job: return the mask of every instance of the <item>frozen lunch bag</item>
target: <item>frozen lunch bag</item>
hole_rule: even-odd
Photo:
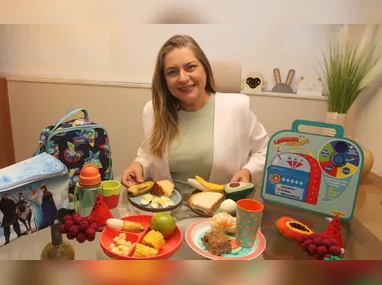
[[[66,166],[53,156],[45,153],[41,154],[7,167],[0,170],[0,247],[21,236],[30,234],[52,225],[57,218],[58,210],[64,208],[69,209],[68,189],[69,185],[69,175]]]

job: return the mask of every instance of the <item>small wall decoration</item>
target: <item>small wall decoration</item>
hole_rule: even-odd
[[[323,92],[323,88],[322,79],[320,78],[306,78],[302,76],[300,78],[300,82],[298,83],[297,92],[298,95],[313,95],[322,96]]]
[[[249,72],[242,81],[243,87],[244,90],[248,90],[257,92],[261,92],[263,88],[264,88],[267,86],[267,82],[264,78],[262,74],[258,72]]]
[[[277,68],[275,68],[273,72],[274,72],[274,76],[276,81],[276,85],[273,87],[272,92],[279,93],[293,93],[293,89],[291,88],[290,83],[292,82],[295,72],[295,70],[294,69],[290,69],[287,76],[285,83],[282,83],[281,80],[280,70]]]

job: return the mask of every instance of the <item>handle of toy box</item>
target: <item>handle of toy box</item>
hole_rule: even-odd
[[[72,109],[68,111],[66,115],[59,120],[55,125],[54,130],[53,128],[52,132],[64,122],[71,116],[79,112],[83,112],[84,113],[84,117],[86,120],[90,120],[89,119],[88,111],[86,109],[82,108],[77,108],[79,109]]]
[[[312,126],[316,127],[329,128],[333,129],[337,132],[336,133],[333,137],[342,138],[344,137],[344,129],[342,126],[335,124],[326,123],[313,121],[303,120],[295,120],[292,124],[291,130],[294,132],[299,132],[298,127],[301,125]]]

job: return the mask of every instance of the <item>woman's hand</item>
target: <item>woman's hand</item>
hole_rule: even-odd
[[[231,180],[231,182],[244,182],[249,183],[251,180],[251,173],[248,169],[244,168],[243,169],[237,172]]]
[[[139,162],[135,161],[123,172],[121,180],[122,185],[123,185],[127,188],[135,184],[139,184],[144,182],[143,179],[143,169],[142,165]]]

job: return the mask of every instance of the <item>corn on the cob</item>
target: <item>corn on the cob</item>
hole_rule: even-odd
[[[133,257],[146,257],[155,256],[158,254],[158,250],[155,249],[144,245],[142,244],[137,243],[136,246],[136,248],[134,252]]]
[[[159,250],[165,243],[164,237],[163,236],[160,232],[153,230],[152,230],[146,234],[142,242],[143,244],[156,249],[157,250]]]

